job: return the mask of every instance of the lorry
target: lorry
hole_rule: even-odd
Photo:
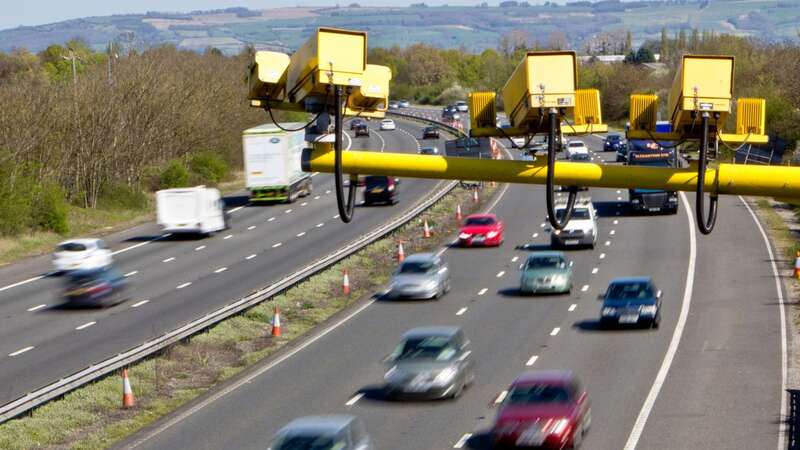
[[[179,234],[197,234],[208,235],[228,228],[228,217],[220,191],[214,188],[203,186],[195,187],[166,189],[156,192],[157,215],[157,222],[166,233]]]
[[[633,140],[629,141],[626,165],[661,167],[676,167],[676,150],[652,141]],[[678,210],[678,197],[677,192],[652,189],[645,189],[635,188],[629,190],[629,203],[633,211],[639,213],[661,213],[676,214]]]
[[[280,202],[293,203],[297,198],[310,195],[313,189],[311,175],[301,170],[301,157],[303,149],[307,147],[304,130],[294,131],[283,131],[274,124],[267,124],[244,130],[243,135],[243,156],[246,186],[250,193],[250,202]],[[281,126],[288,129],[301,128],[303,124],[295,123],[288,123]]]

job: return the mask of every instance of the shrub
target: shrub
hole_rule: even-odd
[[[192,155],[189,164],[190,170],[195,177],[199,184],[203,184],[216,185],[224,179],[228,172],[228,164],[218,155],[210,151],[202,151]]]
[[[124,184],[110,184],[103,187],[98,198],[98,207],[108,209],[121,209],[140,210],[148,207],[148,200],[146,194],[137,186],[131,186]]]
[[[179,159],[173,159],[161,173],[160,178],[159,189],[165,189],[179,187],[186,187],[189,183],[189,173],[184,164]]]
[[[35,195],[35,200],[31,205],[31,225],[36,228],[61,234],[65,234],[69,231],[68,214],[68,206],[65,197],[64,190],[58,185],[50,181],[39,186]]]

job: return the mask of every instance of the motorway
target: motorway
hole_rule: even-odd
[[[497,201],[488,207],[506,222],[506,239],[503,247],[487,249],[445,248],[442,256],[450,263],[453,290],[437,302],[398,302],[366,300],[337,321],[295,345],[290,353],[273,356],[118,446],[127,449],[264,449],[278,428],[300,415],[350,413],[362,417],[377,449],[406,450],[463,448],[486,449],[496,401],[518,373],[528,369],[565,368],[574,370],[585,382],[592,400],[593,424],[583,445],[591,449],[756,449],[778,448],[782,388],[781,308],[766,243],[747,207],[739,198],[722,197],[716,230],[707,238],[696,232],[691,201],[683,195],[679,215],[642,217],[626,215],[627,192],[610,189],[592,189],[588,192],[598,210],[600,238],[595,249],[569,251],[566,256],[575,262],[573,294],[562,296],[518,297],[518,265],[531,250],[549,248],[543,188],[511,184],[501,188]],[[476,382],[456,401],[403,402],[386,400],[380,395],[385,367],[381,362],[408,328],[426,325],[456,325],[465,329],[476,363]],[[614,276],[651,275],[664,294],[661,328],[654,330],[599,330],[596,323],[600,308],[596,298]],[[584,137],[597,161],[614,159],[613,153],[600,153],[601,137]],[[354,225],[366,219],[357,215]]]
[[[332,175],[318,174],[314,177],[314,193],[290,205],[248,206],[245,192],[225,199],[232,208],[231,229],[205,239],[164,237],[154,222],[108,237],[107,243],[114,249],[116,268],[128,277],[131,298],[123,304],[103,310],[68,310],[59,306],[62,279],[43,275],[52,269],[49,257],[35,258],[0,269],[0,405],[38,388],[185,324],[301,268],[382,224],[431,193],[440,182],[433,180],[403,180],[398,188],[400,205],[392,207],[355,208],[355,223],[346,226],[338,219]],[[397,131],[377,131],[378,121],[371,121],[371,136],[352,139],[351,150],[367,149],[418,152],[422,125],[399,120]],[[436,144],[443,149],[444,140]]]

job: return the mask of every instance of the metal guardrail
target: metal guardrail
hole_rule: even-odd
[[[408,223],[425,210],[437,202],[456,186],[458,182],[452,181],[446,183],[432,196],[419,202],[413,207],[382,226],[367,233],[320,259],[270,285],[162,335],[117,355],[89,366],[75,373],[0,406],[0,424],[30,411],[73,390],[102,378],[119,369],[142,360],[182,340],[190,337],[228,318],[267,300],[355,253]],[[451,133],[458,134],[458,130],[431,120],[407,116],[446,128]]]

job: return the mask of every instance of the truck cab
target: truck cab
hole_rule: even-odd
[[[634,188],[629,190],[629,205],[634,212],[644,214],[676,214],[678,210],[678,196],[676,192],[663,190]],[[676,154],[674,149],[666,147],[662,144],[650,141],[635,140],[630,142],[626,165],[657,167],[674,167],[676,163]]]

